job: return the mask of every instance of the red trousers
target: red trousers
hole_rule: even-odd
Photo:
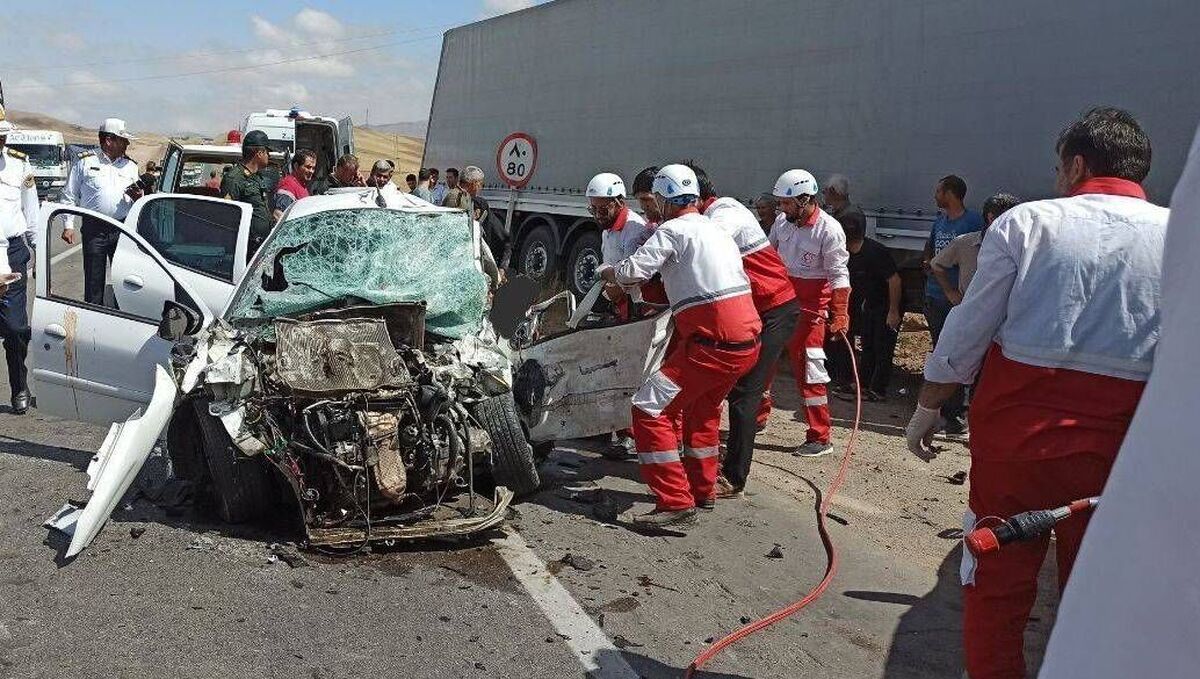
[[[827,281],[792,278],[802,310],[795,332],[788,344],[788,351],[794,375],[801,394],[808,430],[805,442],[829,442],[831,433],[831,416],[829,411],[826,385],[830,380],[825,364],[826,357],[824,347],[827,314],[830,296]]]
[[[1049,541],[1047,536],[1035,541],[1010,543],[1001,550],[975,561],[964,549],[964,643],[966,666],[970,679],[1020,679],[1025,678],[1024,631],[1037,594],[1038,573],[1046,557]],[[1095,453],[1090,455],[1080,454],[1034,461],[972,461],[970,475],[969,514],[964,524],[989,516],[1005,518],[1024,511],[1055,508],[1079,499],[1100,495],[1116,455]],[[1054,528],[1059,589],[1065,586],[1084,534],[1090,514],[1084,513],[1058,523]]]
[[[641,475],[655,496],[657,509],[671,511],[694,507],[697,502],[714,496],[719,466],[719,440],[720,406],[737,380],[756,363],[758,346],[734,350],[698,344],[694,339],[683,339],[674,343],[661,368],[652,375],[633,397],[632,422]],[[683,450],[681,460],[676,424],[682,418]]]

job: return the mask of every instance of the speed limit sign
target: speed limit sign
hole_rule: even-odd
[[[514,190],[524,187],[531,180],[536,166],[537,156],[537,144],[533,137],[523,132],[517,132],[507,136],[498,147],[496,159],[496,165],[499,177]]]

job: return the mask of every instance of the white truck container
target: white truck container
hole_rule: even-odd
[[[450,30],[444,36],[423,167],[479,165],[490,175],[485,196],[502,217],[512,198],[515,268],[544,280],[565,271],[565,283],[577,294],[590,286],[600,249],[596,226],[587,213],[582,189],[596,171],[617,171],[629,185],[639,169],[690,158],[705,166],[720,193],[748,200],[769,189],[782,170],[808,168],[822,181],[832,172],[850,177],[852,199],[868,212],[870,234],[891,247],[905,272],[907,304],[920,298],[919,254],[936,211],[932,196],[935,183],[948,173],[963,176],[968,184],[967,204],[974,209],[1001,188],[1028,199],[1047,196],[1053,192],[1055,138],[1062,127],[1090,107],[1107,104],[1132,110],[1152,138],[1154,161],[1146,186],[1153,201],[1164,204],[1181,170],[1200,111],[1200,39],[1200,3],[1183,0],[1083,0],[990,2],[953,0],[836,2],[829,0],[560,0]],[[513,132],[529,133],[537,142],[538,158],[527,186],[513,193],[497,180],[496,147]]]
[[[33,169],[39,199],[56,201],[64,188],[68,177],[69,165],[63,136],[60,132],[49,130],[19,130],[8,133],[6,145],[15,150],[25,153]]]

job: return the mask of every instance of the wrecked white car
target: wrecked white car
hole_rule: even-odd
[[[217,288],[201,297],[178,270],[206,276],[196,253],[173,243],[183,219],[195,240],[204,222],[241,248],[245,205],[192,196],[155,196],[157,207],[142,205],[146,224],[121,224],[76,207],[50,206],[44,228],[67,216],[111,228],[120,234],[102,303],[88,302],[71,284],[79,258],[39,252],[40,276],[32,321],[36,349],[32,378],[41,410],[65,417],[116,424],[89,469],[91,497],[85,507],[58,517],[55,525],[74,532],[67,556],[74,556],[95,537],[164,432],[175,475],[187,481],[228,522],[244,521],[268,511],[293,511],[310,545],[351,546],[367,541],[470,534],[499,524],[513,495],[533,491],[539,484],[535,452],[547,453],[555,440],[606,433],[629,425],[629,398],[658,360],[669,333],[669,314],[659,313],[623,325],[589,312],[594,294],[577,310],[568,295],[532,308],[513,341],[499,341],[486,317],[488,293],[478,229],[462,211],[439,208],[396,192],[356,191],[298,201],[253,258],[218,320],[203,301],[221,297]],[[543,322],[560,304],[576,317],[568,324]],[[489,477],[496,487],[489,497],[475,491]],[[192,219],[200,206],[205,219]]]

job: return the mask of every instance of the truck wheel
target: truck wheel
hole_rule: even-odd
[[[603,261],[600,234],[594,231],[588,231],[580,236],[572,246],[568,260],[567,279],[568,288],[578,298],[582,298],[589,291],[596,281],[596,270]]]
[[[544,225],[535,228],[523,240],[519,252],[517,266],[519,272],[529,277],[542,285],[549,284],[556,274],[558,269],[558,259],[554,237],[549,227]]]
[[[529,494],[540,486],[540,479],[534,457],[534,452],[526,438],[511,394],[506,393],[486,399],[474,405],[471,411],[492,439],[493,450],[492,477],[496,484],[506,486],[518,496]]]
[[[212,494],[216,510],[221,519],[229,523],[243,523],[264,515],[272,503],[274,492],[266,462],[258,457],[248,457],[241,454],[219,420],[208,413],[208,400],[198,399],[193,402],[200,439],[211,481]]]

